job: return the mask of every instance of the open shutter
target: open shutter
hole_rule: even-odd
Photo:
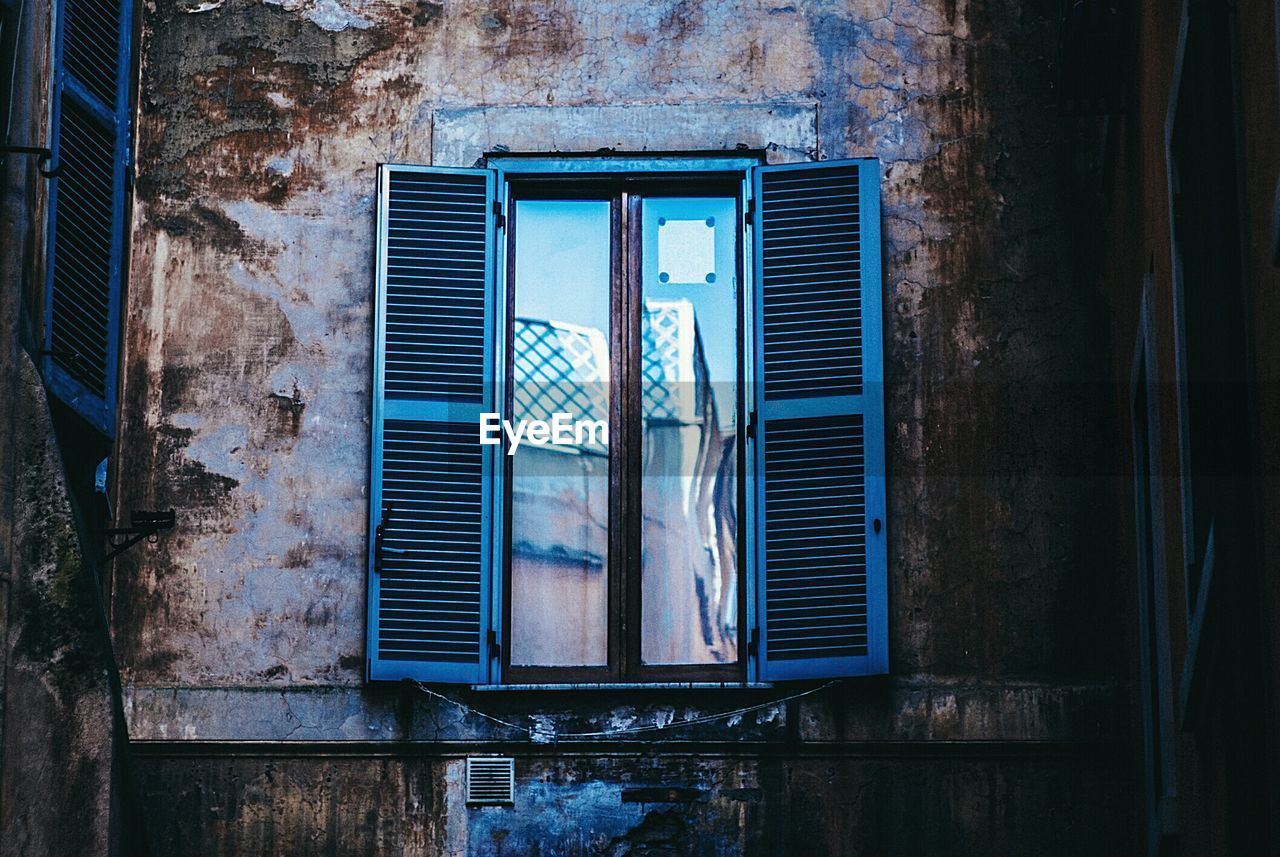
[[[774,680],[879,674],[887,671],[887,625],[884,437],[878,161],[858,160],[758,167],[753,176],[755,375],[754,385],[757,617],[761,632],[758,667],[761,679]]]
[[[62,0],[57,5],[56,65],[51,143],[59,170],[50,190],[49,259],[45,309],[45,379],[52,393],[101,431],[113,435],[126,208],[125,200],[130,138],[128,101],[132,20],[130,0]]]
[[[487,681],[491,539],[492,447],[479,445],[478,423],[481,412],[494,411],[495,324],[493,174],[488,170],[382,166],[379,177],[375,376],[372,452],[368,673],[370,680],[413,679],[436,682],[477,683]]]

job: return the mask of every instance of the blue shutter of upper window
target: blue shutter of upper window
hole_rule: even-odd
[[[759,167],[753,171],[754,318],[755,546],[759,675],[764,681],[880,674],[888,671],[883,380],[878,160],[853,160]]]
[[[114,434],[123,260],[126,238],[126,185],[130,146],[129,80],[132,19],[130,0],[62,0],[58,3],[51,145],[60,171],[50,185],[48,277],[44,313],[45,340],[44,375],[52,393],[103,433]]]
[[[368,631],[368,677],[372,680],[414,679],[433,682],[481,683],[488,680],[489,587],[494,558],[492,502],[495,447],[479,445],[479,414],[497,411],[495,393],[496,332],[494,174],[489,170],[385,166],[379,172]]]

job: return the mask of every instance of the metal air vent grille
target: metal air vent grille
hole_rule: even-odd
[[[509,757],[467,757],[466,803],[477,805],[497,805],[512,804],[514,800],[514,759]]]

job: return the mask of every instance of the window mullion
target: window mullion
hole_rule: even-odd
[[[619,395],[619,471],[622,476],[619,494],[619,516],[616,520],[620,527],[619,578],[621,634],[621,676],[629,681],[639,678],[640,618],[641,465],[641,415],[640,362],[641,358],[640,315],[641,261],[640,242],[642,197],[635,193],[623,193],[621,197],[622,227],[620,234],[622,264],[618,286],[621,327]]]

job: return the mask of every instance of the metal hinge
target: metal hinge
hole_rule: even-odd
[[[749,224],[754,221],[756,206],[755,198],[750,196],[746,201],[744,216],[747,223]]]
[[[746,435],[748,439],[754,439],[756,434],[757,420],[757,413],[753,411],[749,414],[746,429]]]
[[[492,200],[492,212],[494,216],[496,228],[501,229],[505,227],[505,217],[503,213],[503,207],[501,202],[497,200]]]
[[[758,655],[759,645],[759,629],[758,628],[752,628],[747,648],[748,657],[755,657]]]
[[[491,629],[487,633],[487,642],[491,658],[498,658],[501,654],[501,646],[498,640],[497,634],[495,630]]]

